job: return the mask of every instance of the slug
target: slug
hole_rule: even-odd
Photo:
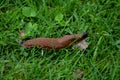
[[[35,46],[36,47],[40,47],[46,49],[60,49],[71,46],[73,44],[81,41],[85,39],[88,35],[88,33],[86,32],[81,35],[79,34],[66,35],[62,37],[58,38],[36,38],[28,40],[22,43],[23,46],[27,48],[30,48]]]

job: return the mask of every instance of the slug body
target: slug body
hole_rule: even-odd
[[[28,40],[24,42],[23,43],[22,45],[27,48],[29,48],[34,47],[34,46],[43,48],[48,49],[61,49],[69,46],[73,43],[79,42],[86,38],[87,37],[87,33],[85,33],[82,35],[78,34],[66,35],[60,38],[36,38]]]

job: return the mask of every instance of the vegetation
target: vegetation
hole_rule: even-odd
[[[79,78],[73,76],[73,72],[79,69],[84,73],[82,80],[120,80],[120,0],[63,0],[0,0],[0,80],[37,80],[46,80],[44,79],[53,80],[65,80],[71,80]],[[19,34],[22,27],[26,34],[24,39],[28,38],[43,37],[60,37],[67,34],[84,33],[88,28],[89,36],[86,40],[90,43],[89,47],[85,50],[81,51],[77,49],[74,50],[70,48],[66,49],[58,50],[46,50],[39,48],[24,49],[19,43],[20,38]]]

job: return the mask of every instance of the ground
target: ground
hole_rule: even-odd
[[[82,71],[83,75],[81,78],[83,80],[120,80],[120,1],[118,0],[62,0],[4,0],[0,2],[0,58],[0,80],[32,80],[30,79],[38,80],[46,80],[44,79],[53,80],[71,80],[79,78],[77,75],[80,73],[75,71]],[[82,33],[88,30],[90,36],[85,40],[89,42],[89,47],[85,50],[81,51],[77,49],[66,48],[61,50],[46,50],[39,48],[35,48],[27,49],[23,47],[19,44],[19,40],[21,39],[19,35],[21,29],[24,29],[26,33],[25,40],[26,38],[45,37],[60,37],[67,34],[71,34]]]

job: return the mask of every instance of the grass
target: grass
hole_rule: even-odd
[[[79,69],[83,71],[84,75],[81,79],[84,80],[119,80],[120,78],[120,22],[120,9],[119,11],[120,4],[120,0],[89,0],[91,1],[85,0],[31,0],[2,0],[0,3],[0,80],[32,80],[30,79],[39,80],[46,80],[44,79],[53,80],[65,80],[63,79],[70,80],[77,79],[77,76],[75,79],[72,75],[73,72]],[[37,29],[36,29],[30,34],[26,37],[36,38],[34,37],[59,37],[66,34],[83,33],[87,28],[90,36],[86,39],[90,44],[88,48],[82,51],[69,49],[55,50],[46,50],[35,48],[29,49],[25,49],[18,44],[19,38],[20,29],[22,28],[29,32],[29,26],[25,26],[29,23],[33,25],[36,24]],[[29,15],[30,12],[24,14],[22,11],[24,7],[28,7],[33,9],[33,16]]]

